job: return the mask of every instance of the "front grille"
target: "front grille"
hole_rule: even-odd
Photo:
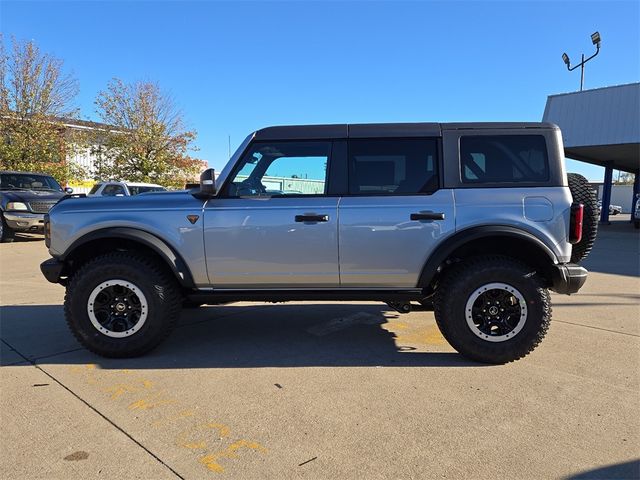
[[[48,212],[52,206],[53,207],[57,202],[58,201],[39,201],[35,202],[30,202],[29,205],[32,212],[37,213],[48,213]]]

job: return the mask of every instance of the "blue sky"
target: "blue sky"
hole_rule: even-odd
[[[580,70],[568,73],[560,57],[565,50],[574,61],[593,50],[589,35],[598,29],[602,36],[602,52],[586,66],[585,89],[639,81],[640,77],[640,1],[623,2],[609,1],[554,2],[550,1],[348,2],[204,2],[173,1],[147,2],[58,2],[0,1],[0,24],[3,34],[36,41],[42,49],[65,60],[65,68],[79,78],[81,89],[78,102],[83,118],[97,120],[93,103],[96,95],[113,76],[127,81],[154,80],[171,93],[182,109],[190,126],[198,131],[199,156],[219,170],[228,160],[228,135],[233,150],[251,130],[277,124],[427,121],[540,121],[547,95],[578,90]],[[593,180],[601,180],[603,169],[570,161],[569,170],[582,172]]]

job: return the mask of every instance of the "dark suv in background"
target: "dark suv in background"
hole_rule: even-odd
[[[63,197],[73,191],[69,188],[63,189],[57,181],[50,175],[37,173],[8,171],[0,171],[0,242],[13,242],[15,231],[43,233],[44,221],[44,214]]]

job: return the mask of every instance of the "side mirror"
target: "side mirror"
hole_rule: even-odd
[[[193,194],[196,198],[204,199],[213,197],[216,193],[215,176],[215,170],[212,168],[210,168],[201,173],[200,180],[199,189],[194,191]]]
[[[69,187],[65,187],[67,188],[64,188],[64,192],[68,195],[72,194],[73,193],[73,189]]]

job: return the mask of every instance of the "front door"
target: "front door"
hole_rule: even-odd
[[[253,143],[235,168],[219,195],[207,203],[204,216],[204,234],[206,261],[210,283],[216,288],[278,288],[339,287],[337,224],[338,197],[327,196],[327,177],[332,143],[328,141],[271,141]]]

